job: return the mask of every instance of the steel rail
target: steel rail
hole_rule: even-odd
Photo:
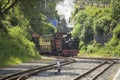
[[[0,75],[0,80],[4,77],[7,76],[9,76],[14,73],[10,73],[6,74]]]
[[[24,80],[29,77],[40,72],[48,70],[55,68],[57,68],[56,64],[55,66],[53,66],[43,69],[45,70],[40,70],[29,73],[21,76],[16,80]],[[63,66],[74,62],[76,61],[69,61],[71,62],[67,61],[69,62],[63,63],[60,65]]]
[[[108,62],[109,61],[105,61],[103,62],[95,67],[94,67],[88,71],[84,73],[83,74],[78,76],[73,79],[74,80],[79,80],[89,74],[94,71],[98,68],[102,66]]]
[[[4,76],[5,75],[0,75],[0,78]]]
[[[113,58],[107,57],[109,58],[101,57],[82,57],[74,56],[73,58],[83,59],[87,59],[98,60],[110,60],[108,61],[116,60],[120,60],[120,58]]]
[[[17,80],[17,78],[18,78],[22,75],[30,74],[35,75],[36,73],[48,70],[52,69],[58,66],[56,66],[56,63],[55,63],[53,64],[49,64],[51,65],[44,66],[37,68],[28,70],[18,73],[13,74],[6,76],[5,76],[1,78],[0,79],[1,80]],[[61,61],[60,63],[62,67],[63,63],[65,65],[69,62],[74,62],[75,60],[70,61],[72,60],[64,60],[66,61]],[[53,66],[54,66],[54,67],[53,68]]]
[[[0,80],[5,80],[11,77],[19,75],[30,72],[31,71],[37,70],[40,69],[47,67],[56,65],[56,63],[48,65],[45,66],[42,66],[40,67],[27,70],[21,72],[15,73],[10,74],[6,75],[0,77]],[[66,60],[62,61],[59,63],[63,63],[68,61]]]
[[[114,62],[113,62],[103,70],[101,72],[91,79],[91,80],[95,80],[107,70],[113,65],[116,63]]]

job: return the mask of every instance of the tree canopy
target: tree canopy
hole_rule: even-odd
[[[0,45],[0,65],[1,63],[0,67],[3,66],[20,63],[26,61],[35,59],[40,57],[39,53],[35,46],[35,45],[32,41],[32,35],[33,33],[43,35],[41,34],[46,34],[53,33],[57,30],[56,29],[48,20],[48,18],[53,19],[51,18],[56,18],[58,17],[57,13],[55,9],[56,3],[63,0],[0,0]]]
[[[120,55],[118,47],[120,47],[119,39],[120,31],[119,29],[120,25],[120,0],[87,0],[78,0],[78,3],[76,3],[75,10],[71,18],[71,22],[74,22],[75,24],[74,28],[72,32],[72,35],[76,37],[79,37],[80,41],[79,46],[81,54],[82,53],[94,53],[106,55],[111,55],[116,56]],[[109,2],[109,6],[101,6],[101,7],[96,5],[96,3],[100,5],[108,4],[106,3]],[[84,8],[80,8],[81,5]],[[93,3],[92,5],[88,3],[92,3]],[[87,3],[89,4],[87,6],[86,3]]]

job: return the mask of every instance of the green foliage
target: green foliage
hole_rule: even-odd
[[[14,16],[12,17],[11,17],[10,21],[9,19],[10,23],[14,26],[17,26],[19,23],[18,19],[16,19],[18,18]]]
[[[113,32],[113,36],[109,42],[108,44],[111,46],[115,46],[113,47],[119,46],[120,38],[120,23],[115,27],[117,28],[114,28]]]
[[[92,17],[87,15],[90,15],[88,14],[83,10],[84,11],[82,11],[77,14],[76,13],[75,19],[76,17],[76,23],[77,23],[74,28],[72,32],[72,35],[76,37],[79,37],[80,41],[83,41],[84,45],[85,45],[91,42],[92,39],[93,41],[93,33],[92,22],[93,24]]]
[[[1,1],[0,2],[0,19],[4,19],[5,15],[6,14],[7,14],[9,10],[13,8],[18,1],[19,0],[3,0]]]
[[[120,39],[120,22],[116,27],[113,32],[114,32],[114,37],[118,39]]]
[[[18,27],[14,27],[14,28],[9,29],[9,35],[8,37],[2,36],[0,36],[0,45],[1,43],[0,50],[1,52],[0,53],[1,57],[0,55],[0,62],[1,66],[0,67],[2,66],[6,66],[19,63],[26,61],[29,61],[34,58],[39,58],[39,55],[35,48],[35,45],[26,38],[25,35],[27,32],[25,34],[25,32],[22,28]]]
[[[74,28],[73,27],[72,35],[75,37],[79,37],[79,36],[81,33],[82,29],[82,25],[80,24],[76,24]]]
[[[90,19],[89,19],[85,21],[83,25],[83,30],[82,28],[80,39],[86,43],[84,44],[87,44],[91,42],[92,39],[93,41],[93,30],[91,26],[92,26]]]
[[[55,31],[55,27],[53,27],[48,21],[47,23],[47,18],[50,17],[55,18],[57,13],[55,10],[55,5],[60,1],[64,1],[62,0],[55,0],[53,1],[47,0],[47,4],[46,2],[47,7],[45,9],[45,4],[44,2],[45,0],[9,0],[4,0],[0,1],[0,56],[0,67],[5,66],[11,65],[19,63],[26,61],[31,61],[29,60],[40,58],[40,56],[38,52],[35,47],[34,43],[32,42],[31,41],[31,34],[34,33],[43,34],[54,33]],[[51,8],[51,12],[49,12],[50,10]],[[48,12],[45,11],[48,10]],[[17,5],[16,3],[17,1]]]
[[[55,27],[51,24],[49,22],[49,24],[45,22],[41,23],[43,24],[42,28],[43,30],[43,34],[50,34],[55,33]]]
[[[105,33],[108,33],[110,29],[110,25],[112,18],[111,20],[110,16],[104,16],[100,18],[99,18],[95,21],[94,22],[94,27],[93,25],[95,33],[101,34],[101,35]]]
[[[83,55],[87,55],[84,53],[89,53],[88,55],[105,56],[120,56],[120,27],[119,16],[118,12],[119,14],[119,9],[118,4],[114,5],[114,7],[117,6],[114,10],[113,6],[114,2],[112,5],[112,10],[111,7],[102,8],[94,7],[96,6],[90,7],[92,6],[86,6],[85,9],[79,11],[78,10],[76,14],[73,14],[72,19],[72,20],[76,22],[76,23],[72,32],[73,36],[78,37],[79,37],[80,41],[79,45],[80,49],[80,54],[83,53]],[[102,42],[101,44],[96,42],[96,40],[94,40],[93,36],[97,34],[99,34],[103,36],[107,34],[112,34],[112,38],[109,39],[108,42],[103,45],[102,46]],[[113,14],[114,12],[114,16]]]
[[[112,17],[115,19],[120,21],[120,0],[112,0]]]
[[[8,33],[6,26],[5,28],[3,21],[0,21],[0,36],[3,35],[9,34]]]
[[[47,23],[47,19],[51,18],[50,19],[56,18],[55,19],[58,17],[57,12],[55,9],[56,4],[60,1],[64,1],[62,0],[55,0],[49,1],[51,0],[46,0],[47,1],[45,4],[45,0],[36,0],[37,1],[31,0],[33,1],[26,0],[22,0],[20,1],[19,2],[19,6],[21,7],[19,7],[22,12],[25,18],[26,17],[30,22],[31,27],[32,25],[31,29],[32,28],[31,32],[34,33],[43,34],[50,33],[54,33],[55,29],[54,27],[53,29],[53,25],[52,27],[48,21]]]

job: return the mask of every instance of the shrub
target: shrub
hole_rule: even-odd
[[[0,65],[1,63],[0,67],[2,66],[6,66],[20,63],[26,61],[31,61],[29,60],[40,58],[40,56],[38,52],[36,51],[34,43],[30,42],[25,36],[26,33],[28,33],[23,31],[25,30],[19,27],[12,27],[14,28],[10,28],[9,31],[9,36],[0,36],[0,45],[1,43],[0,50],[0,56],[1,54],[0,59]]]
[[[5,27],[3,21],[0,21],[0,36],[8,34],[7,27]]]
[[[13,26],[17,26],[19,23],[19,21],[17,17],[13,16],[12,16],[9,21],[10,21],[10,22]]]

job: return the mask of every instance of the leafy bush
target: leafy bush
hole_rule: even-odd
[[[95,21],[94,22],[94,32],[102,35],[102,34],[107,33],[110,31],[110,24],[112,20],[110,17],[111,16],[105,16],[100,18]]]
[[[10,23],[14,26],[17,26],[19,23],[18,19],[16,18],[18,17],[12,16],[10,20],[9,19]]]
[[[120,24],[118,24],[114,30],[113,33],[114,31],[114,36],[115,38],[120,39]]]
[[[26,34],[22,28],[18,27],[13,27],[15,28],[10,28],[9,31],[9,36],[0,36],[0,45],[1,43],[0,50],[1,52],[0,53],[1,57],[0,55],[0,64],[3,64],[1,65],[0,66],[0,67],[5,66],[16,64],[26,61],[29,61],[36,58],[36,59],[39,58],[40,58],[40,56],[38,52],[36,51],[35,46],[35,45],[26,38],[25,35]]]
[[[110,6],[110,8],[101,8],[86,6],[86,9],[79,11],[76,14],[72,19],[76,21],[76,23],[72,32],[73,36],[78,37],[79,37],[80,41],[79,45],[80,49],[80,54],[83,53],[93,53],[94,55],[98,54],[96,55],[103,56],[120,56],[120,23],[118,19],[119,17],[119,15],[115,15],[119,13],[115,13],[115,12],[119,12],[118,8],[118,4],[116,8],[115,6],[117,5],[113,6],[115,5],[112,6],[115,8],[113,11],[113,7],[112,10]],[[105,39],[107,38],[106,34],[112,34],[112,38],[108,40],[108,42],[103,45],[102,45],[99,43],[97,43],[93,36],[97,34],[102,34],[100,35],[106,37]],[[113,16],[113,12],[114,10],[114,18]],[[112,17],[111,15],[112,13]],[[104,39],[103,40],[104,42]]]
[[[118,21],[120,21],[120,0],[112,0],[112,18]]]
[[[5,27],[3,21],[0,21],[0,36],[8,34],[7,27]]]

